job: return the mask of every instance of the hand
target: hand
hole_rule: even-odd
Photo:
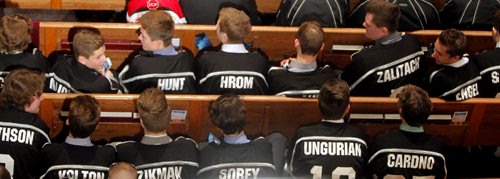
[[[284,67],[288,66],[289,62],[290,64],[291,58],[287,58],[289,59],[284,59],[280,62],[280,66],[283,67]]]

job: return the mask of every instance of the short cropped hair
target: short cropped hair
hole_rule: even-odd
[[[221,129],[223,133],[227,135],[231,134],[235,134],[239,133],[244,130],[246,121],[246,108],[244,103],[240,99],[238,95],[230,94],[220,95],[215,101],[212,102],[210,110],[211,122],[220,129]]]
[[[143,15],[140,22],[141,26],[147,33],[151,38],[153,40],[162,40],[165,46],[171,45],[171,41],[173,37],[175,26],[174,20],[172,18],[168,13],[162,10],[152,10]]]
[[[132,164],[124,162],[116,162],[118,163],[113,163],[109,168],[109,179],[136,179],[137,177],[137,170]]]
[[[393,4],[385,0],[371,0],[367,5],[366,9],[367,13],[373,14],[373,23],[378,27],[385,27],[388,29],[389,33],[393,33],[397,31],[399,25],[400,13],[399,5]]]
[[[82,56],[86,58],[89,58],[95,51],[104,46],[104,39],[101,34],[98,33],[98,32],[86,29],[82,29],[75,34],[73,38],[73,52],[76,58],[80,56]]]
[[[397,94],[398,102],[398,106],[401,111],[402,116],[408,125],[418,127],[424,124],[428,118],[432,110],[432,104],[429,97],[428,93],[420,88],[416,86],[412,85],[405,85],[401,92]]]
[[[444,30],[439,34],[438,39],[440,43],[441,44],[447,47],[446,54],[447,52],[450,56],[450,57],[458,55],[458,56],[462,56],[466,51],[467,38],[466,37],[464,33],[458,30],[454,29],[446,29],[448,30]]]
[[[307,22],[302,23],[297,33],[297,39],[299,40],[302,53],[308,55],[316,55],[320,50],[323,44],[324,38],[324,32],[321,26],[318,22],[314,21],[305,21]]]
[[[16,69],[9,74],[6,78],[2,89],[0,93],[0,106],[5,108],[12,107],[20,110],[24,110],[25,105],[29,105],[34,100],[33,97],[37,96],[42,94],[44,87],[45,75],[41,72],[37,71],[33,71],[25,69]]]
[[[0,20],[0,52],[10,54],[8,53],[13,53],[17,51],[22,51],[28,48],[28,46],[31,42],[31,33],[33,28],[31,19],[21,15],[15,14],[7,15],[3,16]]]
[[[340,79],[332,79],[325,82],[320,90],[318,98],[318,103],[320,111],[325,119],[332,119],[334,120],[342,118],[350,101],[350,90],[348,84],[344,81]]]
[[[500,31],[500,9],[497,9],[494,15],[492,22],[494,28],[498,31]]]
[[[218,22],[220,31],[226,33],[229,41],[234,43],[243,41],[244,38],[248,36],[251,30],[251,24],[249,16],[243,11],[235,9],[236,8],[226,7],[227,8],[222,8],[219,12],[219,17]]]
[[[137,100],[136,106],[141,120],[145,129],[151,132],[161,132],[165,130],[170,121],[170,114],[168,102],[164,94],[160,89],[156,88],[148,88],[142,92]]]
[[[93,97],[89,95],[81,95],[74,98],[70,104],[68,116],[69,124],[69,129],[74,138],[84,138],[89,137],[96,128],[100,118],[101,109],[98,101]]]

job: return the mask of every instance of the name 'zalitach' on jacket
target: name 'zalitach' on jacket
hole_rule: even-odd
[[[426,67],[424,59],[424,53],[421,49],[418,39],[408,34],[400,35],[395,33],[385,37],[392,40],[383,41],[383,39],[377,40],[376,44],[368,48],[363,49],[357,52],[352,55],[350,64],[341,75],[341,78],[347,82],[350,86],[352,96],[390,96],[392,90],[408,84],[421,85],[425,77]]]

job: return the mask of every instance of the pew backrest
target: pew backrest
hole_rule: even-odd
[[[47,56],[54,52],[65,50],[70,50],[70,40],[76,29],[81,28],[90,27],[99,29],[106,41],[106,55],[112,59],[113,63],[113,68],[120,66],[124,61],[133,51],[141,48],[140,42],[137,38],[137,30],[140,25],[127,23],[95,23],[73,22],[40,22],[39,35],[39,47]],[[365,36],[365,30],[361,28],[325,28],[325,49],[319,59],[320,62],[332,64],[339,68],[345,67],[350,61],[350,55],[356,51],[358,46],[366,46],[374,43]],[[251,42],[252,46],[259,49],[265,53],[274,64],[288,56],[295,54],[294,41],[298,27],[258,26],[254,26],[251,33],[245,40],[245,42]],[[204,32],[213,44],[219,44],[215,31],[215,25],[176,25],[174,36],[173,44],[197,54],[198,50],[195,44],[195,36],[200,33]],[[468,38],[468,52],[472,54],[488,49],[494,48],[495,44],[491,39],[491,32],[485,31],[464,31]],[[420,30],[420,31],[409,32],[418,38],[424,47],[434,42],[441,30]],[[338,46],[346,47],[342,48],[331,49]]]
[[[433,108],[432,114],[425,126],[425,130],[429,133],[437,136],[450,145],[460,146],[481,145],[500,145],[500,129],[499,115],[500,99],[472,99],[461,102],[448,102],[438,98],[432,98]],[[241,96],[247,107],[247,117],[246,132],[251,138],[275,132],[281,132],[290,140],[297,129],[301,126],[318,123],[322,118],[317,106],[317,99],[290,98],[277,96]],[[92,94],[100,103],[103,112],[99,126],[92,136],[93,140],[114,140],[124,138],[141,136],[141,128],[135,105],[138,95],[124,94],[120,95],[98,94]],[[171,122],[167,129],[170,134],[188,136],[197,141],[206,141],[209,132],[217,133],[209,118],[209,107],[212,101],[216,99],[217,95],[166,95],[173,113]],[[398,129],[400,122],[397,107],[397,102],[396,98],[372,97],[351,97],[351,112],[346,118],[351,124],[361,126],[370,138],[377,134],[390,129]],[[41,105],[40,116],[51,129],[50,137],[55,137],[63,131],[63,121],[65,113],[68,109],[69,103],[77,94],[44,94],[45,98]]]

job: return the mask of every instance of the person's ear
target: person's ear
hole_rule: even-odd
[[[80,55],[80,56],[77,57],[77,59],[80,63],[85,65],[88,60],[86,57]]]

